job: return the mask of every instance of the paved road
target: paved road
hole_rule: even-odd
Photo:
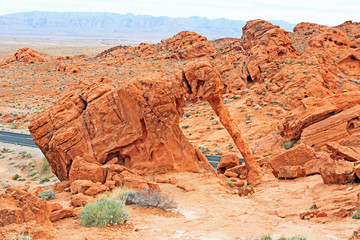
[[[27,134],[17,133],[10,132],[0,131],[0,142],[2,142],[20,145],[25,146],[33,147],[37,148],[37,146],[34,142],[31,136],[32,135]],[[205,155],[208,160],[212,166],[216,169],[219,162],[220,162],[221,156],[207,155]],[[241,162],[244,162],[244,160],[240,158]]]
[[[216,169],[218,164],[219,164],[221,157],[222,156],[206,155],[205,156],[213,167]],[[243,164],[244,163],[244,159],[242,158],[240,158],[240,160]]]
[[[31,136],[32,135],[27,134],[17,133],[10,132],[0,131],[0,142],[10,143],[12,144],[16,144],[24,146],[35,147],[37,148],[37,146],[34,142]]]

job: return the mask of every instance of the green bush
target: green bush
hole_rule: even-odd
[[[6,147],[3,147],[1,151],[1,153],[10,153],[11,151],[12,150]]]
[[[46,200],[54,199],[55,198],[55,194],[54,190],[50,189],[45,191],[44,191],[39,194],[38,197],[43,199]]]
[[[41,184],[47,182],[48,182],[51,180],[47,177],[42,177],[39,182]]]
[[[221,149],[217,148],[215,150],[214,148],[214,152],[217,154],[215,155],[222,155]]]
[[[28,177],[32,177],[38,174],[39,173],[35,170],[31,171],[28,176]]]
[[[123,201],[118,200],[114,199],[104,198],[99,198],[95,203],[91,203],[86,205],[82,210],[79,217],[81,220],[81,225],[88,227],[104,227],[109,224],[114,225],[122,224],[123,223],[130,218],[128,214],[125,209]]]
[[[13,180],[17,180],[22,177],[18,174],[16,174],[12,177]]]
[[[124,196],[125,204],[128,205],[132,205],[132,204],[143,207],[154,207],[159,208],[165,210],[174,209],[177,207],[177,203],[172,199],[171,200],[168,196],[162,195],[156,190],[148,189],[143,188],[145,189],[139,191],[129,190],[124,192]]]
[[[360,219],[360,209],[356,209],[353,214],[352,218],[355,219]]]
[[[47,158],[44,157],[42,160],[42,172],[46,172],[50,167],[50,165],[47,159]]]
[[[229,187],[233,188],[233,182],[231,180],[227,180],[227,185],[228,183]]]
[[[208,148],[204,146],[199,145],[198,148],[203,152],[201,153],[205,153],[203,154],[210,152],[209,148]]]
[[[287,150],[292,148],[293,146],[293,142],[289,141],[287,141],[283,143],[284,148]]]
[[[23,159],[24,158],[27,157],[25,158],[30,158],[33,156],[31,154],[26,152],[25,150],[21,150],[19,153]]]
[[[272,237],[269,235],[265,235],[267,236],[263,236],[262,235],[261,240],[272,240]]]

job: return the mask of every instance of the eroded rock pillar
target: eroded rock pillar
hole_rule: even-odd
[[[215,112],[223,125],[227,130],[237,146],[245,160],[246,166],[249,171],[247,179],[249,184],[253,185],[257,185],[261,182],[262,176],[261,168],[255,159],[249,146],[243,139],[240,129],[233,120],[228,110],[223,104],[222,95],[223,87],[220,76],[210,63],[205,61],[199,61],[185,66],[183,73],[183,80],[186,84],[189,93],[188,98],[193,102],[200,100],[207,101]]]
[[[219,118],[224,127],[226,128],[233,140],[236,145],[240,151],[245,161],[247,169],[249,170],[247,178],[248,183],[252,185],[258,185],[261,181],[262,174],[261,169],[258,163],[257,163],[247,142],[244,140],[240,129],[231,117],[229,112],[223,104],[222,98],[218,99],[213,99],[208,101],[210,105]]]

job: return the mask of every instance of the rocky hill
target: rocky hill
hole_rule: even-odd
[[[184,30],[196,32],[210,39],[214,39],[226,37],[240,37],[242,28],[246,22],[244,21],[224,19],[210,19],[199,17],[182,18],[158,17],[147,15],[121,14],[109,13],[94,13],[66,12],[62,13],[48,12],[28,12],[0,16],[0,37],[19,37],[36,38],[69,39],[115,39],[152,42],[171,37],[177,33]],[[290,31],[295,26],[285,21],[278,20],[272,22]]]
[[[359,24],[349,21],[334,27],[301,22],[290,32],[261,19],[246,22],[241,38],[224,38],[211,40],[195,32],[183,31],[156,44],[143,43],[137,46],[117,46],[93,56],[80,55],[60,56],[46,54],[27,48],[21,48],[11,56],[3,57],[0,63],[2,123],[15,128],[27,125],[35,141],[49,161],[53,172],[62,181],[51,187],[60,195],[44,213],[54,224],[54,228],[65,232],[69,227],[86,231],[69,218],[78,216],[84,202],[93,201],[95,195],[121,187],[136,189],[147,188],[164,191],[178,197],[185,221],[175,214],[165,220],[177,227],[191,228],[195,225],[200,233],[190,232],[191,236],[210,236],[202,231],[209,227],[208,217],[213,221],[219,218],[226,223],[227,231],[216,229],[220,239],[234,239],[237,230],[255,233],[260,222],[264,229],[282,233],[295,228],[312,239],[327,239],[330,233],[333,238],[347,239],[358,227],[357,220],[349,217],[360,210],[360,141],[360,81]],[[8,200],[4,203],[18,208],[18,220],[6,221],[0,236],[8,236],[8,227],[29,221],[20,217],[28,211],[16,201],[19,195],[28,196],[27,189],[10,188],[2,196]],[[134,239],[140,236],[154,236],[152,229],[122,230]],[[222,156],[215,173],[204,157],[203,153]],[[134,212],[136,225],[144,222],[143,212],[135,207]],[[166,240],[176,232],[171,228],[160,233]],[[10,219],[11,212],[1,210],[3,219]],[[152,218],[148,223],[153,228],[159,227]],[[229,197],[230,193],[242,197],[240,201]],[[213,211],[209,202],[224,212]],[[201,217],[189,216],[189,210]],[[102,236],[105,231],[97,231],[96,236]],[[33,184],[28,176],[26,184]],[[244,157],[245,163],[240,162],[239,157]]]

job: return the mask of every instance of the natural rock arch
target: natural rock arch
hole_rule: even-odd
[[[90,163],[100,166],[109,163],[123,165],[141,174],[154,174],[172,171],[189,171],[198,172],[213,171],[210,165],[199,150],[194,148],[183,134],[179,126],[179,119],[183,113],[183,107],[188,103],[203,100],[209,103],[235,142],[244,158],[248,169],[248,182],[254,185],[258,184],[262,174],[259,166],[254,158],[248,145],[243,139],[239,128],[232,120],[228,111],[224,106],[222,100],[222,86],[220,75],[207,60],[190,63],[170,77],[159,74],[143,75],[114,89],[108,79],[102,79],[89,85],[82,89],[81,94],[70,93],[61,98],[57,103],[39,115],[31,122],[29,129],[36,143],[48,159],[55,174],[62,180],[68,180],[73,161],[80,156]]]

